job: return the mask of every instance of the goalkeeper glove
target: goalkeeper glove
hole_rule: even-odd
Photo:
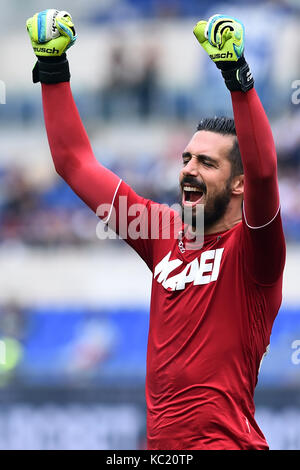
[[[57,83],[70,80],[70,75],[68,61],[66,57],[66,50],[73,45],[77,38],[71,16],[67,11],[60,11],[53,9],[48,9],[36,14],[27,20],[26,24],[28,33],[33,47],[34,52],[38,59],[33,70],[33,82],[52,83]]]
[[[248,65],[244,57],[244,39],[245,33],[243,24],[234,18],[223,15],[214,15],[207,21],[199,21],[195,27],[193,32],[199,42],[211,59],[221,71],[227,87],[230,91],[247,91],[254,87],[254,81]]]

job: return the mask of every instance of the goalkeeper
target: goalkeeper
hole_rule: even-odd
[[[33,82],[41,82],[45,123],[52,156],[57,172],[89,206],[108,224],[112,224],[112,214],[117,214],[115,229],[145,262],[153,274],[147,358],[146,388],[148,449],[209,450],[268,449],[268,445],[254,417],[254,392],[262,359],[269,345],[271,330],[282,300],[282,279],[285,260],[285,245],[280,214],[276,153],[268,120],[255,90],[253,77],[244,55],[244,27],[237,19],[217,14],[207,21],[199,21],[194,30],[195,37],[218,69],[231,96],[234,118],[203,118],[182,153],[183,165],[179,175],[183,213],[188,209],[193,216],[189,225],[183,222],[179,213],[136,194],[123,180],[96,161],[71,93],[69,63],[65,52],[75,43],[76,35],[71,16],[66,12],[46,10],[27,20],[27,27],[37,60],[33,72]],[[123,235],[124,222],[119,214],[126,200],[126,221],[128,228],[133,218],[131,210],[133,204],[138,204],[143,237]],[[190,233],[195,227],[200,207],[204,210],[204,246],[191,246]],[[162,213],[159,237],[151,237],[153,213]],[[164,215],[168,215],[176,236],[164,237]],[[96,211],[105,204],[106,212]]]

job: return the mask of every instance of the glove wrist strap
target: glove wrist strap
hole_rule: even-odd
[[[65,53],[61,56],[56,58],[48,57],[39,57],[35,65],[32,73],[33,83],[42,82],[40,83],[52,84],[70,81],[70,77],[69,64]]]
[[[227,88],[231,91],[241,91],[246,92],[251,89],[254,85],[254,80],[248,64],[243,57],[239,59],[235,67],[227,70],[221,69],[221,72],[226,84]]]

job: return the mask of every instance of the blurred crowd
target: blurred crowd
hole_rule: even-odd
[[[45,187],[36,184],[21,167],[9,167],[0,171],[0,244],[14,243],[35,246],[80,245],[97,243],[96,230],[97,218],[72,191],[62,179],[53,173],[53,181]],[[117,157],[111,160],[110,169],[132,186],[136,192],[147,198],[170,205],[179,202],[178,169],[178,161],[174,162],[168,155],[158,157],[153,154],[147,154],[138,159],[130,159],[125,161]],[[289,242],[300,241],[300,138],[289,148],[278,147],[279,181],[283,221],[286,238]]]
[[[103,55],[98,55],[99,86],[76,90],[75,98],[84,123],[91,126],[91,134],[100,142],[97,153],[99,160],[122,178],[140,194],[155,201],[171,205],[178,202],[178,162],[185,142],[179,138],[185,125],[194,129],[201,115],[222,114],[231,112],[230,98],[225,94],[223,80],[218,79],[214,65],[210,63],[199,64],[200,54],[190,55],[184,50],[186,28],[177,19],[209,14],[212,9],[224,10],[226,3],[191,0],[187,2],[181,0],[108,0],[104,2],[93,0],[86,9],[81,2],[73,2],[72,11],[75,17],[85,12],[84,21],[92,24],[109,23]],[[300,2],[293,0],[281,0],[245,2],[231,0],[229,15],[238,3],[241,14],[248,18],[250,31],[257,31],[247,37],[247,55],[254,69],[255,85],[270,118],[278,153],[280,192],[285,233],[288,241],[300,241],[300,115],[299,92],[294,90],[294,102],[292,82],[299,83],[300,62],[293,52],[297,47],[285,49],[284,44],[299,40],[295,23],[299,13]],[[83,245],[97,242],[96,231],[97,219],[62,180],[53,173],[51,184],[38,185],[22,167],[2,163],[0,169],[0,244],[14,243],[34,246]],[[157,151],[145,149],[143,154],[136,153],[135,158],[121,158],[114,149],[109,155],[105,145],[100,144],[103,134],[102,125],[111,126],[111,133],[116,133],[121,126],[131,123],[132,134],[127,140],[134,144],[123,151],[130,153],[137,139],[138,125],[150,126],[154,122],[167,127],[171,122],[174,128],[166,147],[156,146]],[[19,93],[10,92],[6,106],[0,106],[0,122],[7,126],[23,126],[23,132],[35,125],[43,134],[40,94]],[[276,25],[281,25],[283,13],[289,26],[282,36],[280,45],[287,52],[284,58],[279,46],[274,47],[274,36],[277,32]],[[142,25],[133,35],[131,29],[121,28],[116,36],[114,22],[121,19],[133,20],[133,25]],[[160,20],[165,19],[167,28],[169,18],[175,20],[165,36]],[[264,48],[257,44],[257,38],[267,27],[270,33],[264,36]],[[26,15],[29,3],[17,10],[19,15]],[[140,18],[153,20],[149,30]],[[102,76],[99,70],[106,68]],[[270,21],[264,20],[266,13]]]
[[[203,0],[200,2],[197,0],[191,0],[187,1],[181,0],[109,0],[99,5],[99,1],[92,10],[91,19],[98,22],[117,20],[119,15],[131,18],[145,18],[153,17],[166,19],[167,18],[180,18],[188,16],[195,16],[199,15],[199,11],[207,11],[214,3],[220,5],[222,2],[210,0]],[[252,0],[251,5],[259,5],[263,3],[268,3],[289,11],[299,11],[299,4],[297,0]],[[230,4],[239,6],[250,3],[245,0],[231,0]]]

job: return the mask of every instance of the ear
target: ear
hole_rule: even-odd
[[[244,175],[242,174],[234,177],[231,184],[232,194],[236,196],[238,196],[243,195],[244,191]]]

